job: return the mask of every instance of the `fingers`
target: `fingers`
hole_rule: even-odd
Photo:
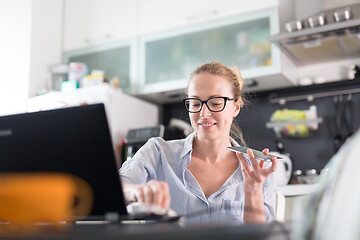
[[[249,158],[250,164],[248,162],[245,158],[241,153],[236,153],[237,156],[240,161],[244,174],[244,177],[252,178],[256,182],[261,182],[265,180],[269,175],[270,174],[276,170],[277,163],[277,159],[275,157],[271,160],[273,164],[272,164],[270,168],[264,168],[265,166],[265,161],[257,161],[255,156],[252,150],[248,148],[247,153]],[[270,149],[266,148],[261,152],[265,155],[268,155]]]
[[[251,164],[253,169],[256,173],[260,170],[259,163],[257,162],[253,152],[251,149],[247,149],[247,153],[250,159]]]
[[[277,158],[275,157],[271,159],[272,163],[271,167],[270,168],[271,172],[275,172],[277,168]]]
[[[161,206],[162,204],[162,200],[164,196],[165,193],[162,190],[159,182],[153,182],[155,183],[151,183],[150,185],[152,192],[151,196],[152,198],[147,202],[152,203]]]
[[[272,164],[271,167],[266,170],[266,173],[267,171],[270,175],[273,172],[275,172],[277,167],[277,158],[275,157],[271,159]],[[266,148],[261,152],[265,155],[268,155],[269,151],[269,150],[270,149]],[[266,161],[261,161],[259,164],[261,169],[263,169],[265,162]]]
[[[269,150],[270,149],[267,148],[263,149],[262,153],[265,155],[268,155],[269,151]]]
[[[243,169],[247,171],[248,172],[252,171],[251,170],[251,166],[250,168],[249,164],[245,158],[242,154],[243,153],[237,152],[236,151],[236,155],[240,161],[241,167]]]
[[[139,185],[137,186],[135,192],[134,190],[135,199],[137,202],[153,204],[157,205],[164,208],[169,208],[171,199],[168,184],[165,182],[161,182],[154,180],[150,180],[150,181],[143,185]]]
[[[255,159],[254,155],[251,157],[248,151],[248,154],[250,158],[251,163],[251,167],[245,158],[242,154],[242,153],[237,152],[236,154],[237,156],[240,160],[241,167],[243,171],[244,175],[244,177],[256,179],[254,180],[258,182],[261,181],[260,175],[254,171],[254,166],[255,164],[257,168],[259,168],[258,164]],[[251,158],[253,158],[253,161],[251,161]],[[251,154],[253,154],[252,151]]]
[[[261,152],[266,156],[267,156],[269,152],[269,150],[270,149],[266,148]],[[263,169],[265,164],[265,161],[260,161],[259,164],[260,169]]]
[[[145,203],[153,203],[154,201],[154,196],[156,193],[156,187],[152,186],[150,186],[152,185],[148,183],[143,186],[144,200]]]
[[[272,164],[271,165],[269,168],[264,169],[264,177],[266,178],[272,174],[272,173],[276,171],[277,167],[277,158],[275,157],[271,159]]]
[[[149,183],[153,191],[152,192],[152,201],[149,202],[155,204],[164,208],[169,208],[170,204],[170,198],[169,187],[167,183],[166,182],[162,182],[154,181],[155,180],[149,182]]]
[[[134,190],[135,201],[142,203],[146,202],[145,201],[145,196],[143,188],[141,186],[137,186]]]
[[[277,164],[277,157],[271,158],[272,164],[270,168],[265,168],[265,161],[260,161],[258,162],[252,150],[251,149],[247,149],[248,160],[244,157],[242,153],[236,151],[236,155],[240,161],[240,163],[244,179],[243,191],[248,192],[252,192],[262,188],[265,181],[270,175],[270,174],[276,170]],[[269,149],[265,148],[262,152],[265,156],[269,154]]]
[[[260,161],[259,164],[260,169],[263,169],[264,167],[265,161]]]
[[[272,163],[272,164],[269,170],[272,172],[275,172],[276,171],[277,163],[277,158],[275,157],[271,159]],[[262,153],[267,156],[269,152],[269,150],[270,149],[266,148],[264,149],[263,149]]]

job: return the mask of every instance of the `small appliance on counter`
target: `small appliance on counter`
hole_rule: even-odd
[[[285,152],[284,145],[279,140],[275,141],[277,150],[277,152],[270,152],[268,153],[276,155],[282,158],[282,161],[278,161],[277,169],[276,170],[274,174],[277,186],[283,186],[288,184],[290,180],[292,171],[292,162],[290,154]]]
[[[127,134],[126,140],[121,149],[121,164],[127,160],[132,158],[135,154],[150,138],[155,137],[161,137],[167,140],[180,139],[185,137],[184,131],[178,128],[170,126],[158,125],[159,126],[151,127],[134,129],[130,129]]]
[[[269,152],[269,154],[273,154],[278,156],[282,158],[282,161],[278,161],[277,169],[276,170],[274,174],[275,174],[275,178],[277,186],[283,186],[288,184],[290,180],[292,171],[292,162],[290,156],[287,154],[282,154],[278,152]]]

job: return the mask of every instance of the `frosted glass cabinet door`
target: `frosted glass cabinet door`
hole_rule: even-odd
[[[214,61],[219,61],[229,66],[237,65],[241,71],[257,71],[262,68],[268,68],[272,66],[272,46],[270,42],[270,36],[273,34],[271,28],[271,16],[266,11],[265,14],[254,14],[247,16],[234,17],[224,20],[224,22],[219,21],[205,25],[179,30],[176,34],[176,31],[148,37],[143,42],[143,54],[144,68],[142,73],[143,81],[142,89],[144,93],[149,92],[172,90],[186,87],[187,80],[191,72],[198,66],[204,63]]]
[[[118,41],[111,43],[99,45],[72,51],[64,52],[64,62],[69,63],[73,62],[77,62],[84,63],[89,69],[89,75],[92,70],[100,70],[104,71],[104,76],[109,80],[115,77],[119,79],[119,87],[125,92],[130,93],[132,90],[132,80],[135,74],[132,69],[135,64],[134,54],[134,50],[136,41],[133,39],[127,39],[129,40]]]

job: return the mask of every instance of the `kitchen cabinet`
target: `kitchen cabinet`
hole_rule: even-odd
[[[247,2],[245,9],[243,1],[225,0],[221,2],[213,0],[199,0],[195,1],[189,0],[174,1],[160,0],[65,0],[64,21],[64,37],[63,50],[68,51],[118,40],[129,38],[159,31],[193,24],[236,14],[254,11],[261,9],[272,7],[278,4],[278,0],[264,0],[251,2]]]
[[[238,66],[245,80],[246,87],[255,87],[250,90],[262,90],[293,85],[287,79],[279,75],[282,71],[282,57],[279,48],[270,42],[270,36],[279,31],[277,7],[253,12],[214,20],[143,36],[140,40],[140,78],[139,95],[153,101],[160,102],[178,101],[186,87],[189,75],[196,67],[206,62],[219,61],[229,66],[234,65]],[[264,79],[269,76],[276,76],[275,80]],[[263,76],[264,80],[258,80]]]
[[[180,27],[188,26],[199,23],[222,18],[243,13],[246,13],[277,6],[279,1],[277,0],[269,0],[247,1],[245,7],[244,1],[222,0],[224,1],[212,0],[195,0],[197,1],[189,0],[174,1],[162,0],[139,0],[139,33],[142,35]]]
[[[246,87],[250,91],[257,91],[287,87],[292,85],[294,74],[289,70],[292,66],[284,58],[277,46],[270,42],[270,36],[279,32],[279,24],[280,0],[250,2],[245,9],[241,2],[226,0],[220,4],[213,0],[209,1],[199,0],[194,2],[189,0],[181,1],[148,0],[128,1],[123,0],[119,1],[111,0],[102,1],[94,0],[88,2],[83,0],[65,0],[65,31],[64,36],[65,62],[74,61],[89,63],[95,61],[100,62],[98,54],[103,55],[107,50],[109,54],[125,45],[129,45],[128,56],[122,55],[122,63],[113,63],[107,60],[100,63],[111,65],[112,70],[108,70],[106,66],[98,66],[94,68],[104,70],[109,73],[113,70],[118,73],[110,76],[124,75],[121,87],[127,92],[157,103],[177,101],[183,97],[189,74],[197,66],[210,61],[220,61],[229,66],[234,65],[239,67],[244,78]],[[124,3],[128,12],[120,15],[119,9],[124,9]],[[92,38],[87,36],[100,36]],[[103,20],[101,16],[107,16]]]
[[[133,92],[133,85],[130,80],[136,78],[136,72],[134,69],[136,59],[135,58],[136,54],[134,54],[136,41],[133,38],[128,40],[120,40],[116,42],[103,44],[100,46],[92,46],[77,50],[65,52],[64,55],[64,62],[70,63],[71,62],[81,62],[86,64],[90,71],[95,70],[100,70],[104,71],[104,76],[110,80],[115,77],[119,79],[119,87],[125,92],[129,93]]]
[[[137,1],[119,0],[65,0],[64,21],[64,37],[63,50],[68,51],[115,41],[121,39],[131,38],[136,36],[138,23],[137,22]]]

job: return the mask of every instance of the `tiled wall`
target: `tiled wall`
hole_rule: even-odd
[[[293,163],[293,169],[305,170],[315,168],[318,172],[322,169],[334,153],[335,120],[336,116],[336,112],[334,102],[334,96],[315,98],[315,103],[317,107],[317,112],[319,117],[323,118],[323,123],[320,124],[318,130],[306,138],[284,138],[278,139],[283,143],[286,152],[290,153]],[[248,146],[258,149],[262,149],[267,147],[276,152],[276,145],[275,143],[276,137],[272,129],[265,128],[266,122],[268,122],[273,112],[282,107],[276,103],[270,103],[269,98],[276,91],[253,94],[248,96],[249,104],[245,105],[236,119],[242,130]],[[283,97],[293,95],[313,94],[321,92],[326,92],[342,90],[348,91],[349,90],[360,89],[360,80],[350,80],[337,83],[331,83],[313,86],[295,88],[277,91],[278,95]],[[171,118],[178,118],[189,121],[188,114],[181,103],[168,104],[163,106],[163,114],[162,121],[166,126]],[[354,129],[359,128],[360,122],[360,93],[352,93],[352,101],[354,125]],[[307,100],[287,102],[286,106],[290,109],[294,109],[305,110],[309,108],[309,104]],[[342,123],[341,128],[342,134],[345,135],[347,131],[345,123]],[[348,95],[344,94],[342,99],[346,100]]]

